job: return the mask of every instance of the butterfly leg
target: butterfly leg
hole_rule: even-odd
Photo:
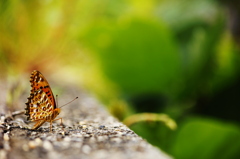
[[[52,121],[61,120],[61,124],[59,125],[63,125],[62,118],[57,118],[59,119],[55,119]]]
[[[52,121],[60,120],[61,120],[61,121],[60,125],[63,126],[64,126],[62,120],[62,118],[57,118],[59,119],[55,119]]]
[[[52,134],[52,121],[50,121],[50,131]]]

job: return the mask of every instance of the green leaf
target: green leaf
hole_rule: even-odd
[[[172,148],[170,152],[174,157],[181,159],[209,159],[216,158],[220,159],[239,158],[240,156],[240,129],[238,126],[231,124],[217,121],[208,119],[194,118],[190,118],[186,120],[181,124],[180,123],[180,128],[176,134],[175,141]]]
[[[176,79],[179,79],[179,75],[181,71],[181,62],[177,48],[172,36],[167,28],[158,22],[135,19],[131,21],[126,21],[119,24],[111,29],[104,30],[103,28],[99,27],[92,32],[88,38],[97,51],[94,52],[99,52],[98,56],[100,59],[102,68],[106,76],[120,87],[125,94],[134,95],[144,93],[168,93],[177,89],[176,84]],[[109,26],[104,28],[110,28]],[[95,37],[93,34],[94,31]]]

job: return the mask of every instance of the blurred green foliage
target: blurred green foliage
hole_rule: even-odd
[[[211,120],[204,118],[189,117],[181,123],[181,127],[176,134],[173,146],[170,151],[178,158],[203,158],[207,159],[218,158],[238,158],[240,157],[239,153],[240,145],[238,141],[240,140],[240,130],[237,126],[219,121]]]
[[[96,54],[101,62],[101,65],[105,75],[109,77],[110,80],[114,81],[120,85],[123,92],[129,95],[136,95],[144,93],[156,93],[161,92],[170,94],[178,88],[173,86],[177,85],[174,79],[178,78],[182,71],[180,58],[176,48],[176,45],[169,30],[159,23],[147,20],[131,19],[131,20],[117,24],[107,25],[106,27],[102,26],[100,28],[93,29],[94,35],[91,31],[90,35],[85,35],[88,37],[90,45],[96,46]],[[98,40],[95,43],[96,39],[103,39],[105,44],[98,45]]]
[[[113,1],[107,0],[97,1],[53,1],[49,0],[15,1],[0,1],[0,79],[25,72],[29,73],[35,68],[45,73],[51,73],[53,77],[66,83],[71,83],[92,91],[108,108],[120,120],[132,123],[130,127],[137,133],[176,158],[239,158],[240,154],[239,149],[240,134],[239,125],[240,120],[239,111],[240,84],[239,75],[240,61],[239,48],[234,41],[227,26],[228,18],[226,10],[218,1],[210,0],[197,0],[193,1],[181,0],[165,0],[161,1],[153,0],[146,1],[142,0],[127,0]],[[160,117],[163,113],[174,120],[179,127],[174,131],[168,126],[168,122],[158,118],[154,119],[155,115]]]

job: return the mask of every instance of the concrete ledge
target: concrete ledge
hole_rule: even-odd
[[[63,99],[68,101],[76,96],[80,96],[78,100],[63,108],[59,116],[63,118],[64,127],[60,126],[60,121],[55,121],[53,125],[53,132],[49,133],[49,123],[46,123],[37,130],[30,130],[31,124],[26,124],[26,117],[23,115],[12,114],[13,117],[7,113],[1,114],[0,123],[0,158],[3,159],[9,158],[10,159],[31,159],[35,158],[52,159],[58,159],[62,158],[73,159],[79,158],[90,159],[150,159],[152,158],[167,159],[171,158],[160,150],[152,146],[127,127],[110,115],[107,112],[101,104],[95,99],[95,98],[80,92],[64,92],[64,95],[59,96],[59,102]],[[25,108],[24,104],[22,104],[22,110]],[[0,108],[6,105],[0,104]]]

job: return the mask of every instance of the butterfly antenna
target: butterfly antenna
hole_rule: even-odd
[[[58,95],[56,95],[56,107],[58,107]]]
[[[74,101],[75,100],[79,98],[77,97],[75,98],[71,101],[65,104],[58,108],[62,108],[62,107],[67,105]]]

